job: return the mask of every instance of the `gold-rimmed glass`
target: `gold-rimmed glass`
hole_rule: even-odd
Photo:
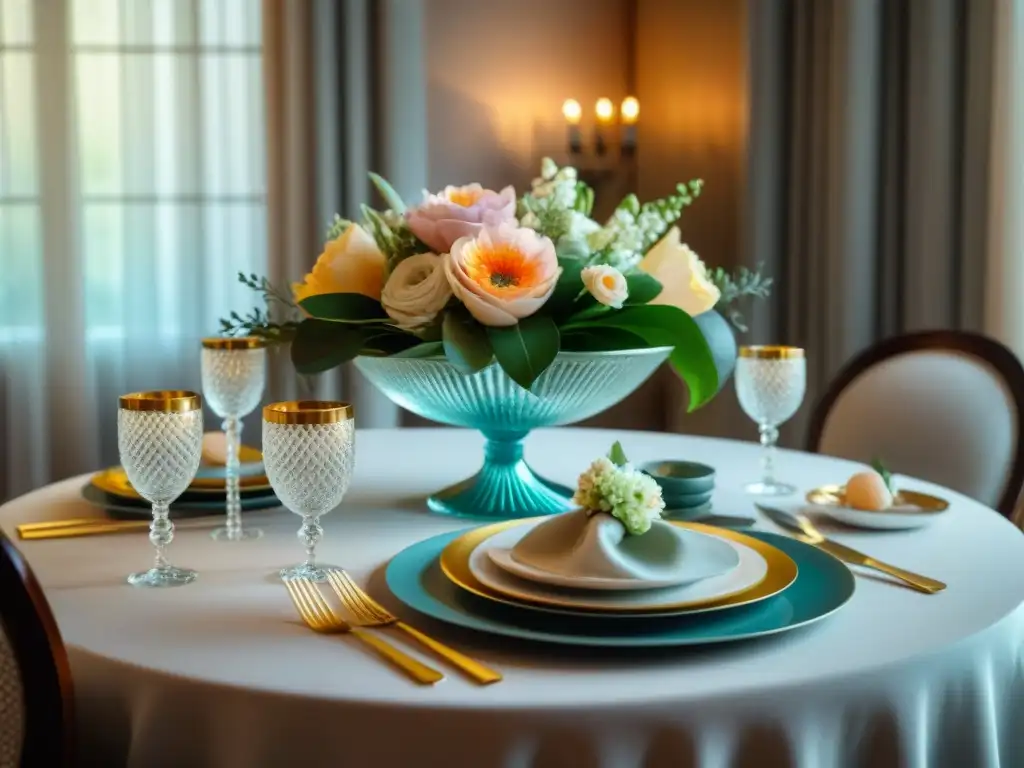
[[[319,518],[340,504],[347,490],[353,470],[355,454],[355,424],[352,405],[335,401],[289,401],[271,404],[263,408],[263,443],[264,465],[269,480],[282,504],[303,518],[298,536],[305,546],[306,558],[302,564],[282,569],[279,574],[285,580],[303,578],[321,582],[327,579],[326,570],[316,564],[315,549],[323,534]]]
[[[761,480],[747,485],[746,491],[753,494],[778,496],[795,493],[797,489],[793,485],[778,481],[775,476],[775,449],[779,434],[778,427],[795,415],[801,404],[806,390],[806,362],[804,350],[796,347],[772,345],[768,346],[745,346],[740,348],[735,371],[736,390],[740,404],[745,413],[757,423],[764,452],[762,461],[763,475]]]
[[[167,587],[187,584],[196,578],[196,571],[171,565],[166,561],[166,550],[173,539],[174,525],[169,519],[169,506],[188,486],[195,477],[201,458],[203,427],[201,397],[196,393],[183,390],[162,390],[127,394],[119,398],[118,423],[118,444],[121,463],[133,488],[152,505],[152,519],[149,538],[156,550],[154,567],[146,571],[131,574],[127,580],[136,587]]]
[[[222,426],[225,435],[226,451],[225,463],[226,517],[225,525],[212,531],[211,536],[217,540],[236,541],[249,540],[262,537],[262,530],[255,528],[243,529],[239,483],[239,459],[242,419],[258,406],[264,390],[266,375],[266,342],[259,337],[215,337],[202,340],[201,366],[203,391],[207,404],[214,413],[223,419]]]

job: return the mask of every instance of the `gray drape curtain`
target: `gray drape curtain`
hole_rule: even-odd
[[[264,0],[264,45],[268,132],[268,180],[269,278],[282,288],[302,278],[323,248],[324,232],[334,213],[355,219],[362,203],[375,203],[367,173],[372,170],[385,175],[403,196],[412,200],[426,187],[427,170],[425,85],[423,63],[423,4],[417,0]],[[341,397],[354,403],[361,427],[395,426],[401,418],[397,407],[365,381],[351,365],[309,381],[299,380],[285,358],[274,365],[267,397],[290,398],[298,396]],[[287,350],[276,350],[275,356],[287,355]]]
[[[982,329],[985,268],[994,0],[751,0],[749,30],[751,92],[745,258],[750,263],[762,262],[778,279],[774,299],[756,310],[753,340],[800,345],[808,349],[808,404],[782,433],[789,445],[803,445],[809,408],[845,361],[880,338],[906,331],[933,328]]]

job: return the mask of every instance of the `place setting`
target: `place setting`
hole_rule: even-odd
[[[426,539],[396,554],[385,569],[386,583],[395,598],[418,612],[447,623],[495,635],[557,644],[599,647],[641,647],[701,645],[749,639],[791,630],[818,621],[840,609],[854,595],[854,578],[844,565],[818,548],[786,536],[759,531],[743,532],[704,524],[660,519],[665,506],[660,486],[650,476],[629,464],[618,444],[607,457],[598,458],[580,475],[573,499],[578,508],[555,516],[497,523]]]
[[[241,420],[258,406],[265,386],[266,345],[263,339],[213,337],[202,340],[201,372],[206,405],[223,420],[222,431],[202,433],[202,399],[198,393],[181,390],[169,390],[133,393],[120,397],[118,415],[119,443],[123,464],[95,473],[81,490],[82,499],[105,512],[103,518],[83,518],[17,525],[18,537],[27,540],[63,538],[146,530],[154,510],[151,495],[145,486],[167,480],[161,476],[173,467],[164,457],[180,460],[190,459],[180,471],[189,475],[183,488],[168,501],[167,515],[190,528],[211,528],[210,535],[217,540],[244,541],[261,537],[259,528],[242,526],[242,513],[280,508],[281,504],[267,476],[261,450],[240,443]],[[125,454],[138,455],[138,467],[126,467]],[[186,433],[188,451],[179,450]],[[199,444],[195,445],[196,420],[199,425]]]

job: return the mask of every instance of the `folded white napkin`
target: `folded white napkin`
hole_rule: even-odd
[[[570,578],[622,578],[649,581],[670,581],[679,574],[684,565],[684,541],[673,526],[663,521],[655,521],[650,530],[639,536],[627,535],[624,526],[608,513],[588,514],[586,510],[577,510],[555,516],[536,526],[511,549],[511,559],[527,566]]]

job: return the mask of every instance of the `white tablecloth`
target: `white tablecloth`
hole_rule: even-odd
[[[18,543],[42,582],[70,651],[79,707],[81,751],[88,765],[148,767],[367,766],[584,767],[893,766],[968,768],[1024,766],[1024,536],[994,512],[952,492],[934,489],[954,502],[952,512],[928,530],[900,533],[842,532],[836,537],[886,560],[949,582],[946,592],[928,597],[869,576],[857,576],[857,592],[843,611],[810,628],[747,644],[661,652],[597,653],[514,643],[434,624],[387,600],[381,569],[391,555],[418,539],[469,524],[426,513],[421,500],[429,492],[474,472],[483,439],[470,431],[428,430],[359,431],[355,480],[343,507],[324,518],[323,560],[344,566],[406,619],[505,671],[505,682],[480,688],[455,673],[434,689],[413,686],[350,638],[314,635],[300,625],[274,571],[301,558],[297,517],[281,510],[247,516],[268,530],[263,540],[240,544],[214,543],[203,530],[179,531],[171,550],[171,561],[200,570],[197,583],[173,590],[137,590],[124,583],[125,574],[150,563],[149,541],[141,534]],[[527,457],[553,479],[570,483],[581,468],[618,438],[634,461],[666,457],[699,459],[719,468],[715,506],[720,513],[754,514],[740,486],[758,475],[759,449],[751,444],[659,434],[562,429],[539,431],[528,438]],[[0,508],[0,524],[12,536],[17,522],[98,514],[78,498],[83,477],[41,489]],[[805,488],[846,479],[853,465],[821,457],[781,452],[779,474]]]

